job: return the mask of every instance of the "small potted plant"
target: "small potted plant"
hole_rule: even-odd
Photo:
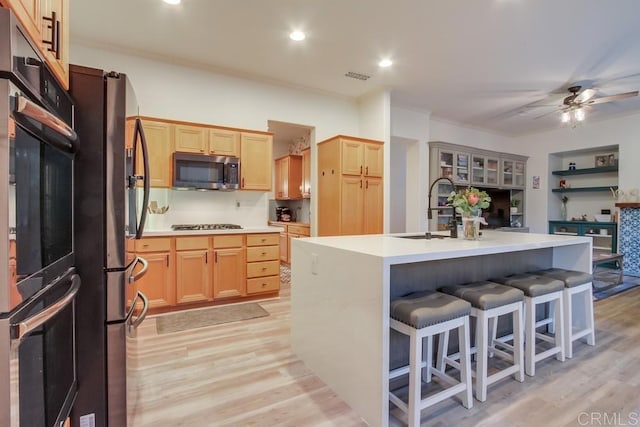
[[[520,200],[516,199],[511,199],[510,206],[510,213],[513,214],[518,213],[518,207],[520,203]]]

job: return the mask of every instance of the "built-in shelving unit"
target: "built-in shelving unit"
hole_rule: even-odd
[[[586,168],[581,169],[565,170],[557,170],[552,172],[553,175],[562,176],[578,175],[599,173],[618,172],[618,166],[606,166],[602,167]]]
[[[618,186],[605,186],[603,187],[580,187],[572,188],[574,187],[568,188],[556,188],[552,189],[552,192],[560,193],[573,192],[582,192],[605,191],[611,191],[611,189],[616,190],[618,189]]]

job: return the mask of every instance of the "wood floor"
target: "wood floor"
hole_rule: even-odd
[[[128,341],[128,409],[131,427],[198,426],[359,426],[364,424],[357,415],[295,357],[291,350],[289,334],[290,291],[284,288],[280,299],[259,302],[271,316],[163,335],[156,334],[154,317],[144,321],[137,338]],[[475,401],[473,409],[467,410],[456,400],[447,400],[422,412],[422,426],[531,426],[640,425],[640,287],[595,303],[596,328],[596,347],[580,343],[574,346],[574,358],[563,363],[550,359],[537,364],[536,377],[526,377],[524,383],[506,380],[489,387],[487,402]],[[391,416],[390,425],[399,426],[405,423]]]

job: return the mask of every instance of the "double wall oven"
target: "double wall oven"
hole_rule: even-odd
[[[77,391],[76,350],[76,296],[82,284],[75,270],[74,245],[74,163],[78,140],[73,128],[73,104],[68,94],[57,82],[10,11],[0,8],[0,333],[0,426],[60,426],[69,416]]]

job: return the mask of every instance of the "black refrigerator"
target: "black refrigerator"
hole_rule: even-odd
[[[70,70],[70,93],[75,102],[75,128],[82,145],[77,153],[74,174],[75,190],[75,231],[76,267],[85,284],[77,295],[77,356],[78,394],[72,412],[72,425],[122,427],[127,426],[126,373],[126,338],[144,318],[149,303],[143,293],[137,293],[128,307],[126,295],[129,287],[146,272],[146,260],[139,258],[128,261],[126,255],[126,240],[141,238],[148,204],[149,185],[148,158],[145,139],[134,93],[125,74],[71,65]]]

